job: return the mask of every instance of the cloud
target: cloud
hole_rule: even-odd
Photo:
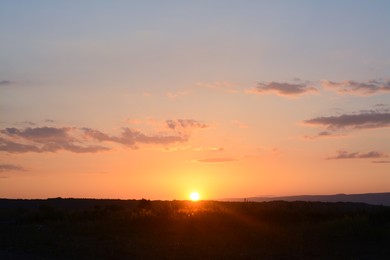
[[[348,152],[343,150],[339,150],[338,152],[337,150],[337,155],[326,158],[329,159],[368,159],[381,158],[385,158],[389,157],[388,155],[380,152],[375,151],[371,151],[366,153],[354,152]]]
[[[26,169],[20,166],[11,164],[0,164],[0,172],[17,171],[26,171]]]
[[[160,134],[154,135],[147,135],[140,132],[140,131],[124,127],[122,129],[122,133],[118,136],[110,136],[97,130],[86,128],[82,128],[86,136],[100,142],[112,142],[121,144],[133,148],[137,148],[137,144],[150,144],[167,145],[175,143],[187,141],[188,137],[175,134],[173,135],[164,135]]]
[[[1,80],[0,82],[0,86],[5,86],[13,84],[13,82],[8,80]]]
[[[166,120],[166,124],[169,129],[176,130],[187,130],[198,129],[207,128],[208,126],[208,125],[192,119],[178,119],[176,120]]]
[[[318,133],[317,137],[327,137],[332,136],[332,133],[325,131]]]
[[[21,122],[16,122],[15,125],[27,125],[33,126],[37,125],[33,122],[29,121],[25,121]]]
[[[15,142],[2,138],[0,138],[0,151],[4,151],[10,153],[21,153],[34,152],[38,153],[43,152],[40,148],[35,145],[26,144],[22,144]]]
[[[305,134],[304,139],[307,139],[312,140],[322,138],[333,138],[345,136],[346,135],[335,134],[331,132],[327,131],[322,131],[320,132],[316,135],[311,135],[313,136],[307,135],[306,136]]]
[[[294,79],[293,83],[272,81],[268,82],[258,82],[256,87],[246,90],[247,93],[258,94],[274,93],[281,96],[293,97],[305,94],[318,92],[319,84],[322,88],[342,94],[359,95],[363,96],[370,95],[382,92],[390,92],[390,80],[384,80],[380,79],[361,82],[351,80],[347,80],[339,82],[336,82],[328,80],[323,80],[319,83],[315,83],[298,79]],[[237,93],[242,91],[236,86],[238,85],[228,82],[217,82],[207,83],[199,82],[198,85],[206,88],[222,90],[232,93]],[[179,93],[168,93],[167,96],[172,99],[187,93],[177,92]]]
[[[159,145],[166,146],[179,143],[183,143],[189,140],[191,134],[194,129],[199,129],[206,128],[207,125],[191,119],[180,119],[176,120],[168,120],[165,122],[166,126],[164,131],[154,134],[145,134],[139,130],[123,127],[121,133],[117,135],[110,135],[95,129],[83,127],[37,127],[33,128],[29,127],[21,129],[17,128],[10,128],[0,129],[0,151],[11,153],[22,153],[33,152],[37,153],[48,152],[67,151],[75,153],[94,153],[103,151],[112,150],[108,143],[113,143],[120,144],[135,149],[142,145]]]
[[[295,96],[305,94],[312,92],[316,92],[319,91],[315,88],[308,85],[308,83],[302,82],[304,83],[299,83],[291,84],[293,83],[273,82],[269,82],[267,83],[258,83],[256,88],[250,90],[249,92],[251,93],[262,94],[272,92],[278,94],[276,95],[285,96]]]
[[[390,160],[381,160],[377,161],[372,161],[372,163],[383,164],[390,163]]]
[[[340,82],[334,82],[326,80],[322,80],[322,87],[336,92],[341,94],[362,95],[362,96],[366,95],[370,95],[381,92],[390,92],[390,80],[386,81],[378,80],[373,80],[365,82],[359,82],[348,80]]]
[[[62,150],[78,153],[92,153],[109,150],[109,148],[97,145],[86,144],[82,144],[82,140],[79,140],[77,136],[77,128],[67,127],[56,128],[54,127],[38,127],[34,128],[27,128],[23,129],[13,128],[8,128],[0,130],[0,133],[4,135],[0,139],[0,151],[4,151],[10,153],[22,153],[33,152],[37,153],[48,152],[56,152]]]
[[[368,111],[370,112],[366,112],[355,114],[345,114],[338,116],[318,117],[303,121],[306,125],[320,125],[325,126],[330,129],[334,129],[353,128],[357,129],[366,128],[375,128],[386,127],[390,126],[390,113],[388,112]]]
[[[207,163],[216,163],[231,162],[236,161],[235,159],[231,158],[226,158],[218,157],[216,158],[206,158],[197,160],[198,162]]]
[[[66,144],[64,145],[54,146],[48,147],[44,149],[46,151],[55,152],[59,150],[64,150],[76,153],[96,153],[98,152],[111,150],[110,148],[102,146],[96,145],[81,146],[72,144]]]
[[[32,141],[40,143],[47,143],[53,141],[57,142],[68,141],[70,138],[68,132],[72,129],[68,127],[57,128],[53,127],[48,127],[41,127],[31,128],[29,127],[21,130],[17,128],[7,128],[0,131],[0,132],[5,134],[9,136],[20,137]]]
[[[139,131],[128,128],[123,128],[123,131],[120,137],[113,139],[119,143],[126,145],[131,146],[138,143],[143,144],[153,144],[166,145],[181,142],[187,141],[188,137],[175,134],[172,135],[168,134],[164,135],[160,134],[152,135],[147,135],[140,132]]]

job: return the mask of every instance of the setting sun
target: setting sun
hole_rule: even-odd
[[[200,198],[200,196],[198,192],[192,192],[190,195],[190,199],[193,201],[198,201]]]

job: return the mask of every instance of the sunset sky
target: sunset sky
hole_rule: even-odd
[[[228,1],[24,1],[2,0],[0,7],[0,198],[43,198],[54,197],[146,199],[187,199],[191,191],[198,191],[202,199],[212,199],[255,196],[384,192],[390,189],[390,1]]]

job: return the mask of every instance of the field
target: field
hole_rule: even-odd
[[[360,203],[289,202],[282,201],[266,202],[169,201],[65,199],[58,198],[45,200],[0,200],[0,259],[390,259],[390,207],[376,206]]]

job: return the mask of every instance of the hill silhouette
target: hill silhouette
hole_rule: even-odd
[[[269,196],[265,197],[266,196],[252,197],[246,198],[246,200],[257,202],[278,201],[297,201],[320,202],[348,202],[365,203],[375,205],[381,205],[390,206],[390,192],[385,193],[376,193],[354,194],[345,194],[323,195],[309,195],[287,196],[277,196],[273,197]],[[229,199],[223,199],[223,201],[243,201],[243,198],[231,198]]]

